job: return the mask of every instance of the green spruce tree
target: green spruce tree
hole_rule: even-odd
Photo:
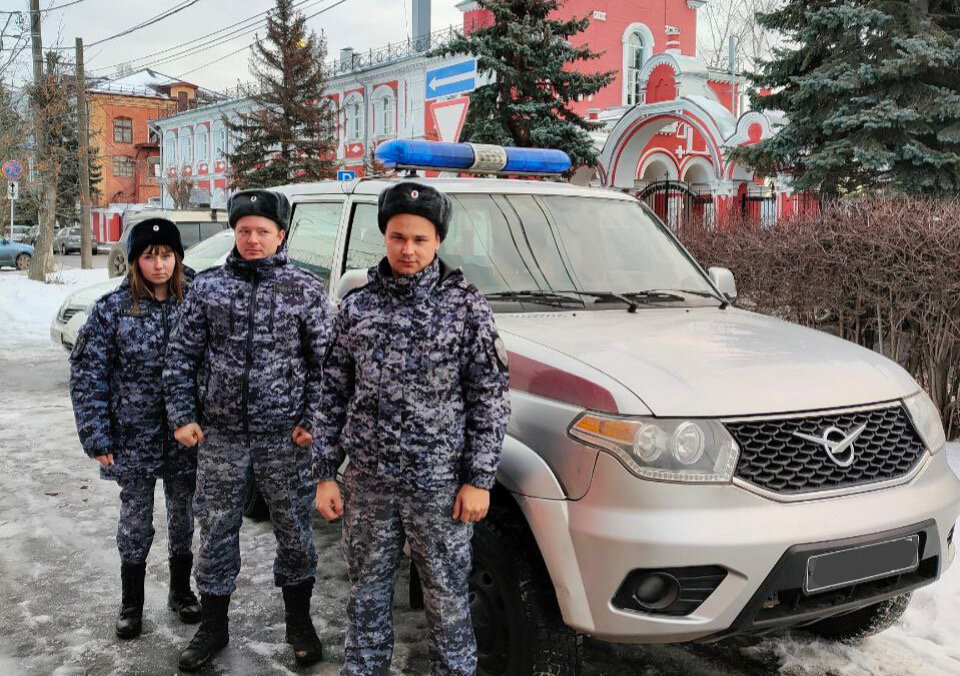
[[[224,123],[237,141],[232,152],[227,154],[232,187],[240,189],[319,180],[335,176],[337,112],[334,102],[323,95],[327,77],[325,69],[326,45],[324,37],[306,29],[304,16],[293,9],[294,0],[276,0],[276,6],[268,16],[266,38],[256,40],[249,67],[258,85],[245,92],[254,105],[251,111],[239,114],[235,120],[224,119]]]
[[[955,194],[960,191],[960,0],[787,0],[778,10],[758,16],[762,27],[782,33],[786,41],[752,78],[758,86],[773,90],[769,96],[754,96],[753,106],[760,110],[780,110],[788,119],[777,135],[753,147],[736,149],[732,157],[766,174],[787,173],[797,189],[816,189],[827,197],[888,188],[914,194]]]
[[[568,152],[574,167],[595,165],[598,155],[588,131],[600,128],[572,110],[569,104],[597,92],[613,80],[613,72],[583,73],[573,70],[572,65],[600,57],[586,45],[576,47],[570,40],[589,26],[589,18],[560,20],[549,17],[561,4],[561,0],[478,0],[478,6],[493,13],[494,23],[464,36],[460,36],[434,51],[436,56],[469,55],[477,57],[478,72],[489,77],[491,82],[476,88],[470,95],[470,103],[462,137],[472,142],[525,147],[555,148]]]

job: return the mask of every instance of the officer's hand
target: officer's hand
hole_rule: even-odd
[[[177,441],[187,447],[193,447],[204,441],[204,434],[198,423],[192,422],[175,430],[174,435]]]
[[[295,426],[292,432],[292,438],[295,444],[301,447],[306,447],[312,444],[313,438],[310,432],[299,426]]]
[[[488,512],[490,499],[489,491],[465,483],[457,494],[453,510],[453,519],[462,521],[464,523],[478,522],[484,518]]]
[[[315,507],[327,521],[333,521],[342,516],[344,512],[343,503],[339,487],[335,480],[326,480],[317,484]]]
[[[114,465],[113,454],[109,454],[99,455],[94,458],[96,460],[104,467],[108,467]]]

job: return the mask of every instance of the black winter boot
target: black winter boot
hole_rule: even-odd
[[[228,611],[230,596],[214,596],[201,594],[201,605],[202,613],[201,622],[193,638],[185,649],[180,653],[178,665],[180,670],[187,672],[195,672],[205,665],[213,656],[227,645],[229,641],[228,620]]]
[[[310,614],[310,604],[314,582],[313,578],[296,585],[283,586],[282,591],[285,607],[286,633],[286,641],[292,645],[296,662],[301,667],[309,666],[321,661],[323,655],[321,642],[315,630]]]
[[[138,637],[142,630],[142,618],[144,599],[144,589],[145,563],[134,564],[122,563],[121,568],[122,598],[121,607],[117,618],[115,627],[117,636],[122,639],[132,639]]]
[[[186,624],[195,624],[201,620],[201,608],[199,602],[191,589],[190,582],[193,560],[192,554],[186,554],[169,558],[170,580],[170,587],[168,597],[168,607],[178,614],[180,620]]]

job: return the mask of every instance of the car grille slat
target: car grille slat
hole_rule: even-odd
[[[912,425],[904,408],[898,404],[889,407],[777,419],[729,421],[723,423],[739,445],[741,450],[735,476],[765,490],[787,495],[842,489],[904,477],[919,463],[926,448]],[[822,445],[796,436],[795,431],[819,437],[828,427],[835,427],[847,434],[861,425],[867,426],[854,443],[854,459],[850,467],[842,467],[832,460]]]

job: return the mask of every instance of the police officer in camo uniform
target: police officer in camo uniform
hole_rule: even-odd
[[[269,507],[277,544],[273,578],[282,591],[286,612],[286,637],[300,666],[319,662],[323,652],[309,613],[317,562],[311,523],[314,488],[310,449],[316,425],[321,366],[334,315],[319,277],[289,264],[284,243],[291,210],[285,195],[261,189],[235,193],[228,202],[228,221],[235,231],[236,244],[225,265],[199,274],[187,298],[180,323],[172,335],[164,377],[168,415],[182,444],[198,447],[196,512],[201,531],[195,577],[201,594],[202,618],[198,631],[180,657],[179,666],[184,671],[196,671],[229,642],[228,607],[240,567],[239,536],[245,491],[252,476]]]
[[[71,354],[70,389],[79,436],[85,452],[100,463],[101,477],[119,482],[121,507],[116,541],[121,559],[122,602],[115,629],[119,638],[132,639],[141,634],[146,560],[154,537],[153,516],[156,480],[163,482],[167,516],[170,585],[168,604],[186,624],[200,620],[200,605],[190,588],[193,526],[192,502],[195,489],[196,455],[177,444],[166,418],[161,375],[170,331],[176,319],[192,272],[183,267],[183,249],[178,228],[170,220],[153,218],[134,225],[128,239],[128,274],[117,289],[96,302]]]
[[[378,223],[385,236],[387,256],[368,273],[369,284],[344,296],[325,363],[320,427],[314,449],[318,509],[329,521],[343,515],[343,546],[351,582],[343,675],[388,674],[393,649],[392,610],[394,575],[405,537],[421,577],[429,632],[429,650],[433,674],[475,674],[476,645],[467,598],[473,524],[487,514],[509,415],[506,354],[487,301],[459,270],[450,269],[437,255],[450,221],[451,203],[439,190],[413,182],[402,182],[380,193]],[[350,458],[342,501],[335,475],[345,455]]]

